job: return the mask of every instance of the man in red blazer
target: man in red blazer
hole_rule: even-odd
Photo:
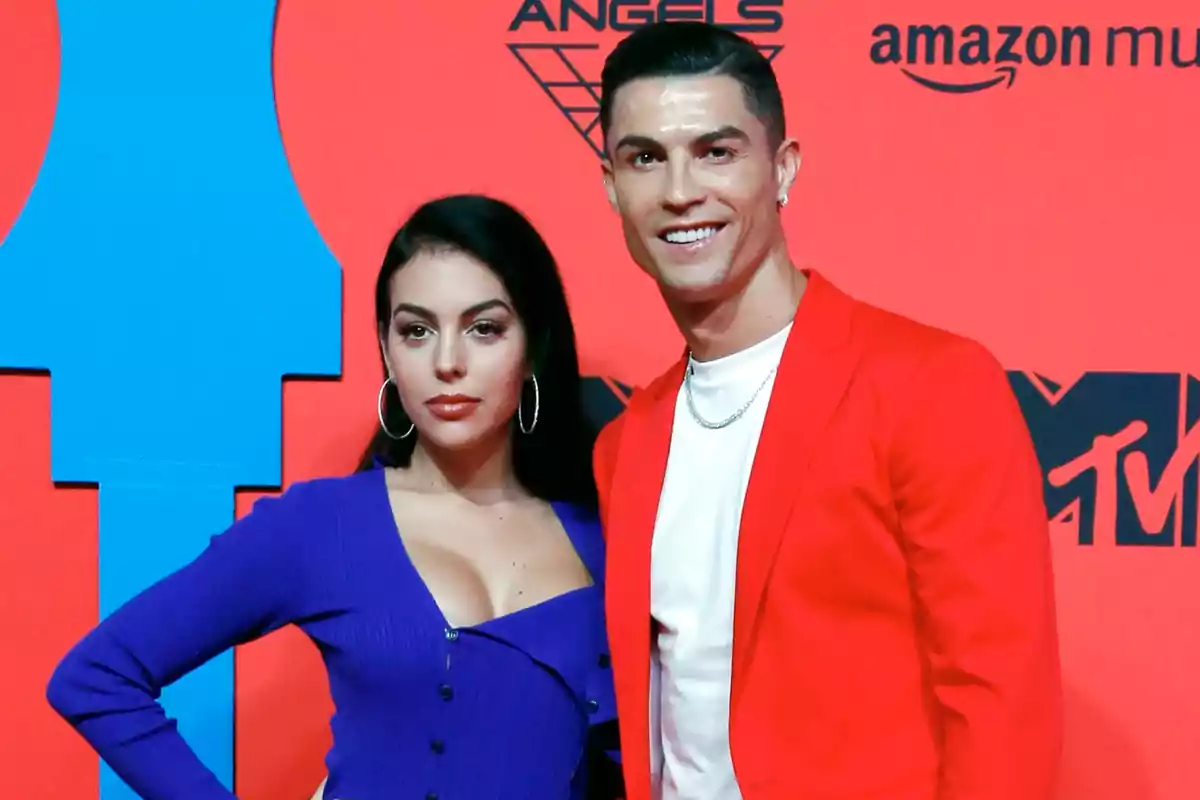
[[[656,281],[688,347],[680,362],[631,398],[628,409],[601,433],[595,459],[609,549],[607,583],[609,627],[628,800],[1049,800],[1054,794],[1062,731],[1061,695],[1051,561],[1041,476],[1029,434],[1000,364],[979,344],[852,300],[816,271],[795,269],[779,221],[800,162],[795,141],[786,138],[782,101],[770,66],[753,45],[727,31],[695,22],[643,26],[616,47],[603,71],[601,119],[607,148],[603,177],[633,259]]]

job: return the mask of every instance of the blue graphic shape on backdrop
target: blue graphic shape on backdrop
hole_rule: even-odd
[[[209,0],[203,3],[97,3],[90,0],[59,0],[62,61],[58,109],[43,168],[24,210],[0,249],[0,367],[51,370],[52,474],[55,481],[99,483],[100,614],[105,616],[134,594],[196,556],[233,518],[233,488],[240,485],[280,484],[282,375],[335,375],[340,372],[341,273],[304,207],[287,164],[276,115],[271,75],[275,0]],[[233,657],[227,652],[167,689],[162,700],[188,742],[228,788],[233,780]],[[137,796],[102,766],[100,800],[133,800]]]

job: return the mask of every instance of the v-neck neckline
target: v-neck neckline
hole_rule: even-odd
[[[552,500],[549,503],[573,550],[588,574],[590,583],[558,594],[507,613],[491,617],[478,623],[456,625],[449,620],[429,585],[413,560],[405,542],[396,517],[387,480],[386,467],[375,467],[379,477],[377,486],[381,500],[382,511],[388,523],[383,527],[393,540],[401,561],[418,587],[424,603],[435,617],[448,636],[458,631],[467,630],[485,631],[489,628],[503,625],[555,605],[561,601],[565,603],[598,590],[601,584],[583,555],[572,531],[569,515],[563,513],[568,504]]]

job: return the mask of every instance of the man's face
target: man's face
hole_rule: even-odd
[[[684,302],[706,302],[726,296],[747,280],[782,238],[777,204],[794,178],[799,159],[794,141],[772,147],[766,127],[747,107],[741,83],[731,77],[718,75],[641,79],[622,86],[615,95],[607,140],[609,158],[604,161],[604,177],[611,204],[620,213],[627,246],[637,264],[658,282],[666,298]]]

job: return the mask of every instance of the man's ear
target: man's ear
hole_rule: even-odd
[[[619,212],[613,179],[613,169],[611,161],[607,156],[601,161],[602,179],[610,206],[615,212]]]
[[[777,150],[775,160],[775,175],[779,190],[777,200],[781,205],[786,204],[788,193],[796,180],[801,161],[801,156],[798,143],[795,139],[785,139]]]

